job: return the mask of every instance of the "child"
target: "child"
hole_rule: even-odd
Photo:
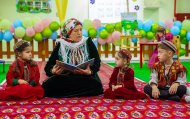
[[[186,87],[184,86],[186,81],[186,71],[185,67],[176,60],[177,61],[173,61],[172,57],[176,51],[176,47],[172,42],[165,40],[158,45],[158,54],[159,62],[155,63],[153,68],[152,69],[151,77],[149,84],[144,87],[144,92],[150,96],[151,98],[160,99],[164,99],[171,100],[179,102],[182,97],[186,92]]]
[[[118,52],[117,52],[115,57],[116,67],[115,67],[110,79],[109,86],[109,87],[104,93],[104,97],[106,98],[110,98],[112,99],[117,98],[121,98],[129,100],[141,99],[145,99],[147,97],[146,94],[137,91],[137,90],[134,84],[134,71],[130,68],[128,67],[130,63],[130,61],[132,57],[129,51],[125,49],[122,49]]]
[[[156,41],[154,42],[160,42],[164,40],[165,39],[166,31],[164,27],[160,26],[159,26],[156,33]],[[151,68],[152,68],[154,64],[154,63],[159,61],[157,56],[158,54],[158,52],[157,47],[156,47],[153,52],[150,59],[149,58],[148,67]]]
[[[18,42],[17,42],[14,47],[14,51],[15,53],[16,59],[10,66],[8,72],[6,76],[6,80],[7,84],[6,88],[4,90],[0,90],[0,100],[11,100],[22,99],[35,100],[43,97],[44,93],[43,89],[39,84],[40,75],[38,67],[36,62],[35,62],[31,59],[32,57],[32,53],[31,55],[32,49],[31,45],[27,42],[23,40],[22,40]]]

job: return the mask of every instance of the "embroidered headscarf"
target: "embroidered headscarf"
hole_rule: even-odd
[[[15,53],[20,52],[22,52],[24,49],[25,48],[29,46],[31,46],[30,43],[24,40],[21,40],[19,41],[15,44],[13,48]]]
[[[68,19],[64,24],[63,27],[62,34],[65,38],[69,38],[69,36],[74,28],[78,25],[82,25],[82,23],[78,20],[74,18],[70,18],[72,19]]]

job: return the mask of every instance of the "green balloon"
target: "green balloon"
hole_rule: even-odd
[[[58,22],[54,21],[50,23],[49,28],[53,31],[57,31],[58,30],[60,26],[59,26]]]
[[[106,39],[107,39],[109,34],[108,33],[106,30],[101,30],[99,36],[101,37],[99,38]]]
[[[153,23],[155,24],[152,24],[151,29],[151,31],[155,33],[157,30],[159,26],[157,23]]]
[[[9,30],[11,25],[11,22],[8,20],[4,19],[0,21],[0,29],[5,30]]]
[[[41,42],[43,39],[41,33],[36,33],[34,37],[34,41],[35,40],[39,42]]]
[[[15,35],[20,38],[24,37],[25,35],[25,29],[23,27],[19,27],[15,29]]]
[[[184,48],[180,48],[180,56],[182,56],[186,54],[186,50]]]
[[[116,46],[120,46],[121,44],[121,40],[117,40],[112,43]]]
[[[97,34],[97,33],[96,29],[92,28],[91,27],[88,31],[88,36],[92,38],[95,38]]]
[[[149,31],[149,33],[148,31],[146,36],[148,40],[150,40],[154,38],[154,33]]]
[[[186,36],[187,31],[183,29],[181,29],[180,32],[180,37],[183,38]]]
[[[83,22],[83,28],[88,31],[90,28],[93,28],[92,21],[87,19],[86,18]]]
[[[42,35],[47,38],[49,38],[52,34],[52,33],[51,29],[47,27],[48,28],[46,28],[42,31]]]
[[[28,27],[32,27],[33,26],[32,19],[28,18],[25,18],[23,21],[23,25],[26,29]]]
[[[139,33],[139,35],[142,37],[140,38],[144,38],[146,36],[146,32],[144,30],[140,30]]]
[[[121,32],[122,31],[122,27],[121,22],[117,22],[115,25],[115,29],[116,31],[120,31]]]
[[[105,28],[108,33],[112,33],[114,30],[114,25],[112,24],[106,24]]]
[[[190,20],[184,20],[182,23],[182,29],[185,29],[186,31],[190,30]]]
[[[26,35],[23,37],[23,40],[30,41],[34,40],[33,39],[33,38]]]
[[[185,38],[181,38],[180,43],[182,44],[186,44],[184,45],[188,44],[189,41],[184,37]]]

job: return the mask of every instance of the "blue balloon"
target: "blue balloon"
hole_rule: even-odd
[[[132,38],[132,42],[135,43],[137,43],[138,39],[136,38]]]
[[[138,29],[142,29],[143,23],[143,21],[141,20],[137,20],[138,24]]]
[[[151,21],[148,21],[144,23],[142,27],[144,31],[148,32],[149,30],[150,32],[151,26],[152,26]]]
[[[97,29],[98,33],[106,28],[103,26],[101,26]]]
[[[190,40],[190,31],[188,32],[187,33],[186,37],[189,42]]]
[[[164,22],[159,21],[158,23],[160,27],[161,26],[165,28],[166,27],[164,23]]]
[[[88,37],[88,33],[87,30],[83,29],[82,30],[82,34],[84,37]]]
[[[175,21],[174,24],[174,26],[177,26],[180,30],[182,28],[182,24],[181,21]]]
[[[18,19],[14,21],[13,24],[14,28],[21,27],[23,26],[22,21],[19,19]]]
[[[0,31],[0,41],[3,40],[4,35],[3,32]]]
[[[180,29],[176,26],[173,26],[170,30],[171,33],[175,36],[176,36],[180,33]]]
[[[55,30],[55,33],[54,31],[50,37],[52,40],[56,40],[58,36],[58,34]]]
[[[5,31],[4,34],[4,39],[8,42],[10,42],[13,38],[12,32],[8,31]]]

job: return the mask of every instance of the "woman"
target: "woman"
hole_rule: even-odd
[[[63,27],[62,36],[63,34],[63,39],[59,39],[56,46],[53,51],[45,67],[45,69],[46,75],[50,77],[47,81],[43,82],[42,86],[43,86],[45,92],[45,96],[48,97],[71,97],[90,96],[102,94],[103,92],[102,84],[97,74],[99,70],[101,61],[98,53],[96,48],[91,39],[92,38],[88,38],[82,37],[82,24],[76,19],[73,18],[66,21]],[[76,65],[84,62],[95,57],[94,64],[91,66],[87,66],[87,68],[85,69],[78,69],[72,72],[65,69],[56,64],[56,60],[58,60],[69,64]]]

